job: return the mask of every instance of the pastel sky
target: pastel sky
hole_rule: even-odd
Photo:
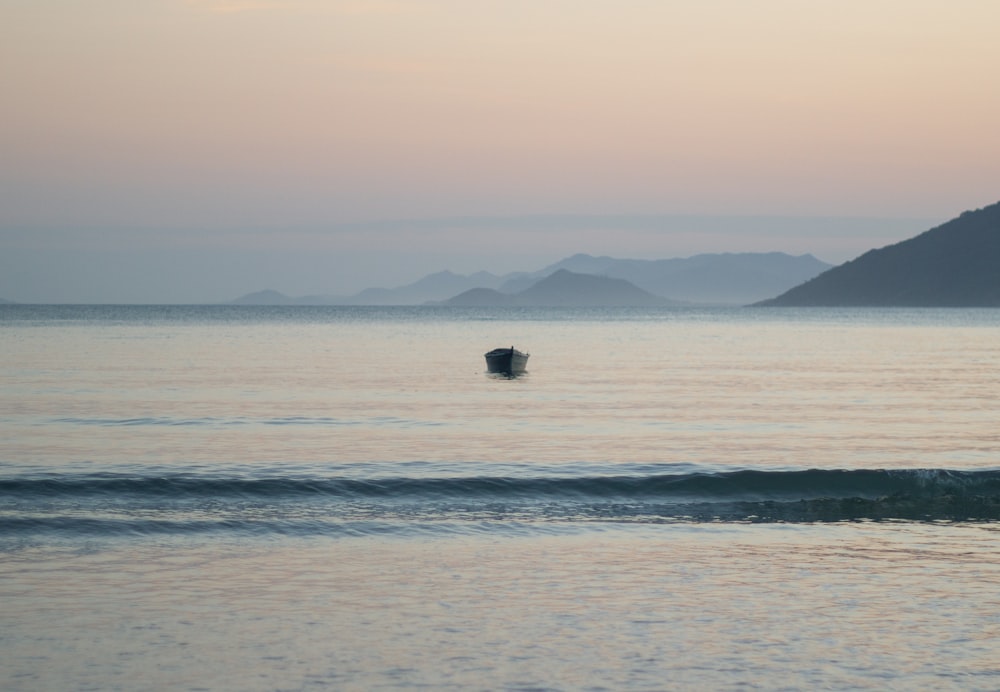
[[[840,262],[1000,199],[999,1],[977,0],[4,0],[0,11],[0,298],[30,302],[193,302],[230,299],[255,289],[274,288],[290,294],[352,292],[368,286],[405,284],[431,271],[533,270],[574,252],[654,259],[720,251],[782,251]]]

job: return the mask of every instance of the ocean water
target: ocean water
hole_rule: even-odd
[[[667,309],[619,310],[123,306],[0,306],[0,688],[7,690],[341,690],[1000,689],[1000,310]],[[531,353],[526,376],[511,379],[486,375],[483,352],[509,344]]]

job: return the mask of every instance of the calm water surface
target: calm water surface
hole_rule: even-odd
[[[747,689],[998,689],[1000,678],[1000,310],[448,310],[425,308],[0,307],[0,685],[5,689]],[[526,377],[505,380],[484,374],[483,352],[510,344],[532,353]]]

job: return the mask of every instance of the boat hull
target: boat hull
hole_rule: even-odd
[[[507,348],[495,349],[485,354],[486,363],[488,372],[494,374],[503,374],[509,376],[516,376],[524,373],[529,355],[512,348]]]

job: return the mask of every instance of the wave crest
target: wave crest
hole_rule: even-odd
[[[423,477],[350,478],[311,476],[232,477],[191,474],[128,475],[124,474],[59,475],[0,479],[0,528],[9,534],[71,532],[97,534],[195,533],[209,531],[264,533],[343,533],[347,526],[406,526],[411,529],[487,523],[493,527],[611,522],[648,523],[695,522],[783,522],[792,523],[882,520],[1000,522],[1000,470],[961,471],[938,469],[892,470],[810,470],[794,471],[753,470],[622,475]]]

